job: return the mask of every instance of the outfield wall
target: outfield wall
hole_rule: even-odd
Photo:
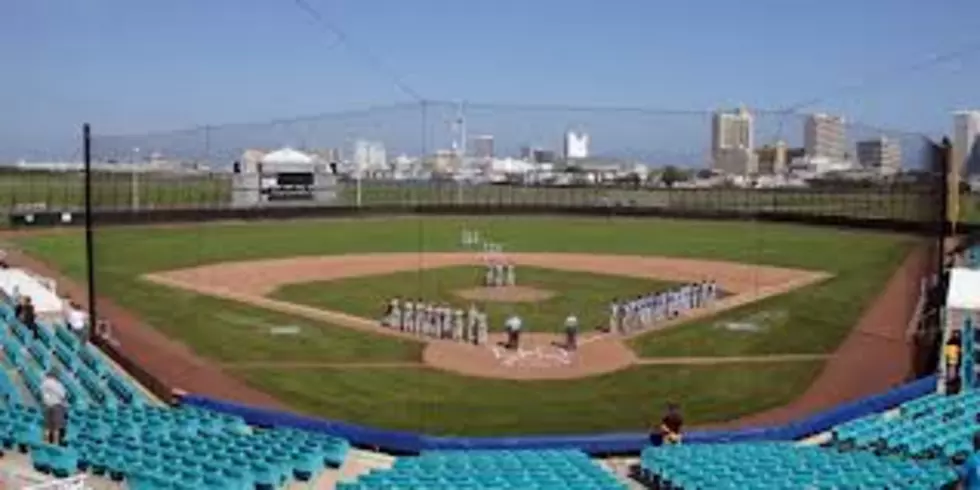
[[[469,437],[433,436],[414,432],[385,430],[339,421],[311,417],[245,405],[198,395],[190,394],[180,398],[181,404],[243,417],[249,424],[264,427],[289,427],[323,433],[347,439],[354,445],[395,454],[413,454],[428,450],[469,449],[543,449],[576,448],[593,455],[635,454],[651,443],[646,433],[624,433],[491,437]],[[937,382],[935,375],[899,386],[886,392],[853,401],[790,423],[765,427],[747,427],[730,430],[710,430],[692,431],[685,434],[685,443],[713,443],[777,441],[794,441],[825,432],[842,423],[887,410],[907,401],[933,393]]]
[[[680,209],[622,206],[506,205],[483,204],[478,205],[425,204],[421,205],[379,205],[367,207],[327,207],[223,208],[215,209],[179,208],[148,210],[100,210],[93,213],[94,226],[138,225],[238,220],[272,220],[306,218],[355,217],[416,214],[421,215],[560,215],[591,217],[640,217],[684,219],[760,221],[883,230],[934,236],[943,229],[943,222],[936,222],[844,215],[801,214],[793,212],[728,210],[720,209]],[[20,211],[9,214],[10,225],[18,228],[84,225],[84,213],[79,211],[58,212],[52,211]]]

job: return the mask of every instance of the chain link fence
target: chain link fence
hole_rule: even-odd
[[[432,101],[267,122],[210,126],[170,132],[116,136],[102,134],[94,127],[92,142],[92,206],[97,210],[219,209],[286,205],[328,207],[369,206],[623,206],[684,212],[688,210],[828,216],[922,222],[937,220],[939,185],[935,145],[924,135],[831,120],[814,129],[811,116],[758,110],[721,116],[705,111],[659,111],[630,108],[584,108],[457,103]],[[14,167],[0,173],[0,209],[9,212],[22,209],[77,210],[82,208],[84,179],[80,162],[59,165]],[[316,172],[330,175],[331,179],[291,181],[294,199],[270,199],[277,184],[263,182],[262,160],[286,147],[304,154]],[[234,196],[258,189],[262,195],[243,204]],[[587,145],[577,138],[587,133]]]

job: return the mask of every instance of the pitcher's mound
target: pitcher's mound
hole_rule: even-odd
[[[554,292],[530,287],[518,286],[504,286],[502,287],[481,287],[455,291],[454,294],[463,298],[478,301],[507,302],[536,302],[546,300],[554,296]]]

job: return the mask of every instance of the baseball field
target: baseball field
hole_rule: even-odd
[[[245,390],[271,395],[273,404],[311,414],[385,428],[472,435],[645,430],[669,398],[679,401],[692,424],[719,424],[787,404],[804,394],[919,243],[910,236],[775,224],[641,219],[592,219],[559,217],[473,218],[392,218],[309,220],[98,229],[96,233],[97,282],[104,312],[115,314],[123,349],[136,348],[138,331],[152,329],[156,353],[134,353],[147,359],[155,355],[160,375],[186,389],[251,401]],[[458,305],[470,303],[464,292],[478,287],[482,256],[459,245],[461,229],[475,230],[504,248],[503,256],[516,264],[523,293],[478,299],[490,314],[491,330],[500,330],[504,316],[514,311],[523,317],[530,337],[540,341],[539,348],[526,358],[504,358],[495,348],[421,339],[376,325],[384,302],[394,296],[409,296]],[[618,338],[592,329],[606,320],[609,299],[664,290],[680,282],[715,278],[729,295],[714,308],[695,311],[669,323]],[[12,237],[17,247],[76,283],[85,282],[83,234],[68,231]],[[569,312],[583,318],[583,346],[578,353],[558,359],[550,342]],[[211,369],[232,380],[220,387],[207,385]],[[907,298],[898,298],[889,310],[902,310]]]

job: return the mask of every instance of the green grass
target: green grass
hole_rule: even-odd
[[[645,219],[489,218],[409,218],[265,222],[160,228],[143,227],[102,229],[96,232],[97,280],[101,292],[145,318],[150,324],[206,356],[229,362],[253,360],[344,362],[356,360],[391,361],[417,359],[419,346],[412,342],[358,332],[150,284],[138,278],[144,273],[217,262],[325,254],[458,250],[461,228],[471,228],[517,252],[570,252],[697,257],[829,271],[836,276],[826,282],[721,317],[737,321],[752,312],[786,312],[767,331],[739,335],[710,327],[718,319],[640,338],[633,346],[644,355],[829,352],[837,346],[916,240],[907,236],[776,224]],[[524,384],[470,379],[423,369],[408,372],[348,369],[324,372],[284,371],[242,372],[247,381],[308,412],[377,425],[469,434],[640,428],[658,410],[664,396],[677,396],[705,421],[716,421],[781,404],[804,391],[819,364],[682,369],[651,367],[582,380]],[[17,238],[25,248],[79,279],[84,279],[83,241],[80,232]],[[260,320],[266,324],[303,326],[302,338],[269,337],[267,328],[242,319]],[[546,417],[529,414],[537,402],[548,408]],[[405,415],[388,409],[405,403]]]
[[[613,298],[625,298],[667,289],[675,283],[532,267],[518,267],[518,284],[556,293],[553,297],[539,302],[517,303],[479,302],[482,310],[488,312],[491,330],[503,330],[503,319],[514,312],[522,318],[527,331],[562,331],[564,318],[570,313],[576,314],[584,327],[590,328],[608,324],[608,303]],[[334,281],[326,281],[285,285],[271,295],[275,298],[331,310],[342,311],[366,318],[379,318],[384,299],[398,297],[421,298],[425,300],[449,304],[458,308],[467,308],[470,302],[456,295],[454,291],[476,287],[481,284],[485,268],[478,266],[460,266],[424,270],[421,274],[415,270],[377,276],[367,276]]]
[[[493,435],[597,432],[602,431],[645,430],[660,417],[668,400],[679,400],[689,424],[719,422],[787,403],[813,381],[822,363],[810,362],[751,366],[695,367],[640,366],[612,374],[567,381],[512,381],[469,378],[425,368],[399,369],[247,370],[240,373],[248,383],[279,395],[303,412],[380,427],[440,434]]]

